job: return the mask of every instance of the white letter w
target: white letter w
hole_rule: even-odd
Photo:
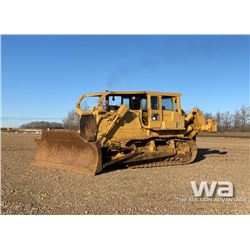
[[[207,197],[212,197],[214,193],[217,183],[216,181],[212,181],[212,183],[210,187],[210,190],[206,181],[202,181],[199,186],[199,188],[197,188],[196,182],[192,181],[191,180],[191,184],[193,192],[196,198],[197,197],[201,197],[203,193],[204,189],[205,191],[205,193]]]

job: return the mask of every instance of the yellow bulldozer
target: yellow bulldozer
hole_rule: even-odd
[[[37,150],[33,165],[38,166],[51,167],[86,174],[95,175],[111,165],[118,166],[123,165],[134,168],[143,167],[155,167],[180,164],[185,164],[193,162],[197,156],[196,137],[199,131],[217,132],[217,125],[215,120],[211,119],[206,120],[199,109],[195,108],[190,113],[186,115],[181,106],[180,93],[141,91],[130,91],[126,92],[114,91],[107,91],[98,93],[82,95],[79,99],[76,105],[76,112],[80,117],[80,131],[58,130],[43,130],[41,137],[36,139],[37,146]],[[85,98],[91,99],[91,97],[98,98],[97,102],[90,110],[82,110],[81,104]]]

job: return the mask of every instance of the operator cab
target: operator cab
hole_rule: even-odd
[[[111,113],[115,112],[119,109],[121,105],[126,105],[128,108],[130,113],[133,113],[140,118],[143,125],[153,129],[162,130],[167,130],[169,129],[174,130],[185,129],[184,124],[184,118],[182,114],[181,106],[180,101],[180,95],[177,93],[165,93],[153,92],[131,93],[121,93],[117,92],[115,93],[111,93],[105,96],[103,108],[105,112]]]
[[[92,112],[96,112],[100,115],[112,115],[118,111],[122,105],[126,105],[128,109],[128,114],[127,119],[134,119],[137,117],[140,121],[141,125],[149,129],[156,130],[185,130],[185,116],[181,108],[180,95],[179,93],[163,92],[137,91],[139,92],[111,92],[107,91],[94,94],[90,94],[80,97],[80,98],[77,104],[77,111],[80,115],[84,112],[80,108],[80,104],[83,99],[87,97],[92,97],[98,98],[97,104],[91,110]]]

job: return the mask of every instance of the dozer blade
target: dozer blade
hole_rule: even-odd
[[[81,173],[89,175],[94,175],[102,170],[102,163],[101,148],[99,143],[89,142],[83,139],[80,135],[75,132],[69,131],[56,131],[53,130],[49,131],[43,131],[41,137],[36,139],[37,146],[37,150],[35,158],[31,165],[38,166],[56,168],[74,172]]]

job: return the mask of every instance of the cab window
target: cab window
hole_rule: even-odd
[[[154,110],[158,110],[159,109],[158,98],[157,96],[151,96],[151,109]]]
[[[108,107],[110,111],[114,111],[118,110],[121,105],[122,98],[120,97],[122,96],[117,96],[111,95],[113,96],[108,96]]]
[[[126,105],[129,109],[130,107],[130,98],[128,97],[123,97],[122,100],[122,104]]]
[[[143,111],[147,111],[147,98],[145,97],[141,99],[141,107]]]
[[[172,97],[163,96],[162,99],[162,110],[173,110],[173,108]]]

